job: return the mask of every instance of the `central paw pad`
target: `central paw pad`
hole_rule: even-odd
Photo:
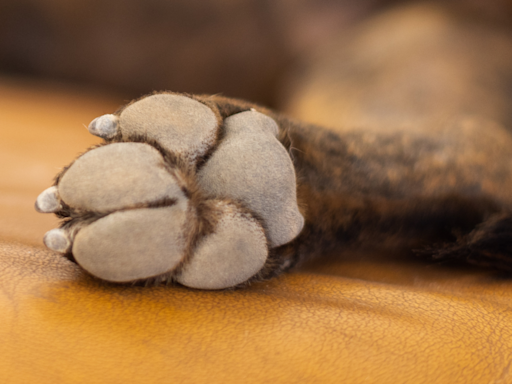
[[[47,189],[37,198],[36,209],[40,212],[55,212],[66,219],[61,228],[50,231],[44,238],[49,248],[72,256],[83,268],[96,277],[113,282],[128,282],[154,279],[158,281],[173,280],[190,287],[204,289],[220,289],[235,286],[250,280],[266,265],[269,249],[291,242],[303,228],[304,220],[297,206],[295,172],[288,152],[277,139],[279,128],[273,119],[253,110],[237,113],[222,120],[215,106],[185,96],[173,94],[155,94],[126,106],[119,115],[106,115],[96,119],[89,126],[90,132],[105,139],[106,143],[83,154],[58,176],[56,185]]]

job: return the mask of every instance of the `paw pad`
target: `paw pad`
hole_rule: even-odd
[[[147,144],[139,143],[114,143],[90,151],[79,157],[62,177],[58,186],[60,197],[67,205],[80,209],[104,212],[133,206],[138,204],[155,202],[166,198],[185,199],[182,191],[175,178],[166,168],[163,157],[157,150]]]
[[[184,232],[186,220],[186,210],[176,205],[169,207],[127,210],[113,213],[96,221],[79,231],[74,240],[72,251],[77,262],[90,273],[105,280],[116,282],[125,282],[149,278],[163,274],[173,270],[180,262],[184,256],[186,241]]]
[[[184,96],[169,94],[157,94],[143,99],[126,107],[120,114],[120,125],[123,136],[140,135],[156,141],[164,148],[193,162],[198,158],[205,155],[208,150],[216,141],[219,122],[214,112],[207,106],[195,100]]]
[[[220,289],[237,285],[243,283],[257,273],[264,265],[267,258],[268,250],[264,230],[255,218],[242,212],[234,206],[220,201],[215,207],[220,211],[220,218],[215,228],[215,232],[205,237],[199,242],[194,250],[194,257],[185,265],[181,274],[177,276],[177,281],[188,287],[203,289]]]
[[[303,228],[304,220],[297,207],[295,173],[293,165],[287,152],[280,142],[276,139],[278,128],[274,120],[267,116],[254,111],[247,111],[229,117],[224,121],[225,138],[198,175],[198,181],[201,187],[209,194],[216,197],[226,197],[233,200],[242,201],[253,211],[262,217],[268,228],[270,245],[274,247],[284,244],[294,239]]]

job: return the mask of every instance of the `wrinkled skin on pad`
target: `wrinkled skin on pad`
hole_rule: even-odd
[[[90,151],[78,158],[62,177],[58,186],[60,197],[65,203],[76,208],[97,211],[110,211],[132,206],[137,204],[155,202],[166,198],[183,200],[184,196],[173,175],[167,170],[162,157],[158,151],[149,145],[140,143],[113,143]]]
[[[290,157],[285,149],[277,139],[278,127],[274,120],[267,116],[255,111],[246,111],[227,118],[224,123],[225,138],[199,173],[198,178],[199,184],[203,190],[215,197],[225,197],[235,200],[243,201],[250,209],[262,217],[268,229],[269,239],[271,246],[277,246],[287,243],[295,238],[300,232],[304,225],[304,220],[298,209],[296,192],[295,171]]]
[[[81,156],[58,176],[56,185],[42,192],[36,202],[36,210],[45,213],[54,212],[65,219],[61,228],[49,231],[44,243],[51,249],[69,256],[91,274],[110,282],[173,281],[197,289],[223,289],[246,283],[272,271],[271,249],[292,241],[302,229],[304,220],[297,206],[295,171],[287,151],[278,140],[279,127],[273,119],[262,113],[247,109],[230,113],[221,121],[220,108],[206,100],[207,105],[182,95],[163,93],[149,96],[128,105],[117,115],[112,114],[101,116],[92,121],[88,128],[91,133],[106,139],[105,145],[92,149]]]

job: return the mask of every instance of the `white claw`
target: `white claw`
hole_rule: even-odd
[[[53,213],[59,211],[62,207],[59,197],[57,186],[52,187],[48,188],[41,193],[36,199],[35,208],[38,212],[43,213]]]
[[[107,114],[96,118],[89,124],[88,129],[90,133],[94,135],[106,139],[110,139],[117,135],[118,129],[118,117],[112,114]]]
[[[63,253],[68,252],[71,248],[71,241],[68,235],[65,230],[61,229],[52,229],[46,233],[43,240],[45,245],[50,249],[56,252]]]

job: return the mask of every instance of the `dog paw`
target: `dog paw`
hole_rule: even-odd
[[[128,105],[118,113],[101,116],[92,121],[88,128],[91,133],[105,139],[105,143],[86,152],[58,175],[55,185],[42,192],[36,200],[36,210],[45,213],[55,213],[64,219],[62,226],[47,233],[43,239],[48,248],[67,255],[95,277],[112,282],[161,281],[176,281],[189,287],[204,289],[221,289],[242,284],[257,275],[268,262],[269,251],[293,240],[303,228],[304,220],[297,206],[295,171],[288,152],[277,139],[279,127],[272,118],[254,110],[245,110],[222,119],[215,103],[206,103],[184,95],[163,93],[149,96]]]

